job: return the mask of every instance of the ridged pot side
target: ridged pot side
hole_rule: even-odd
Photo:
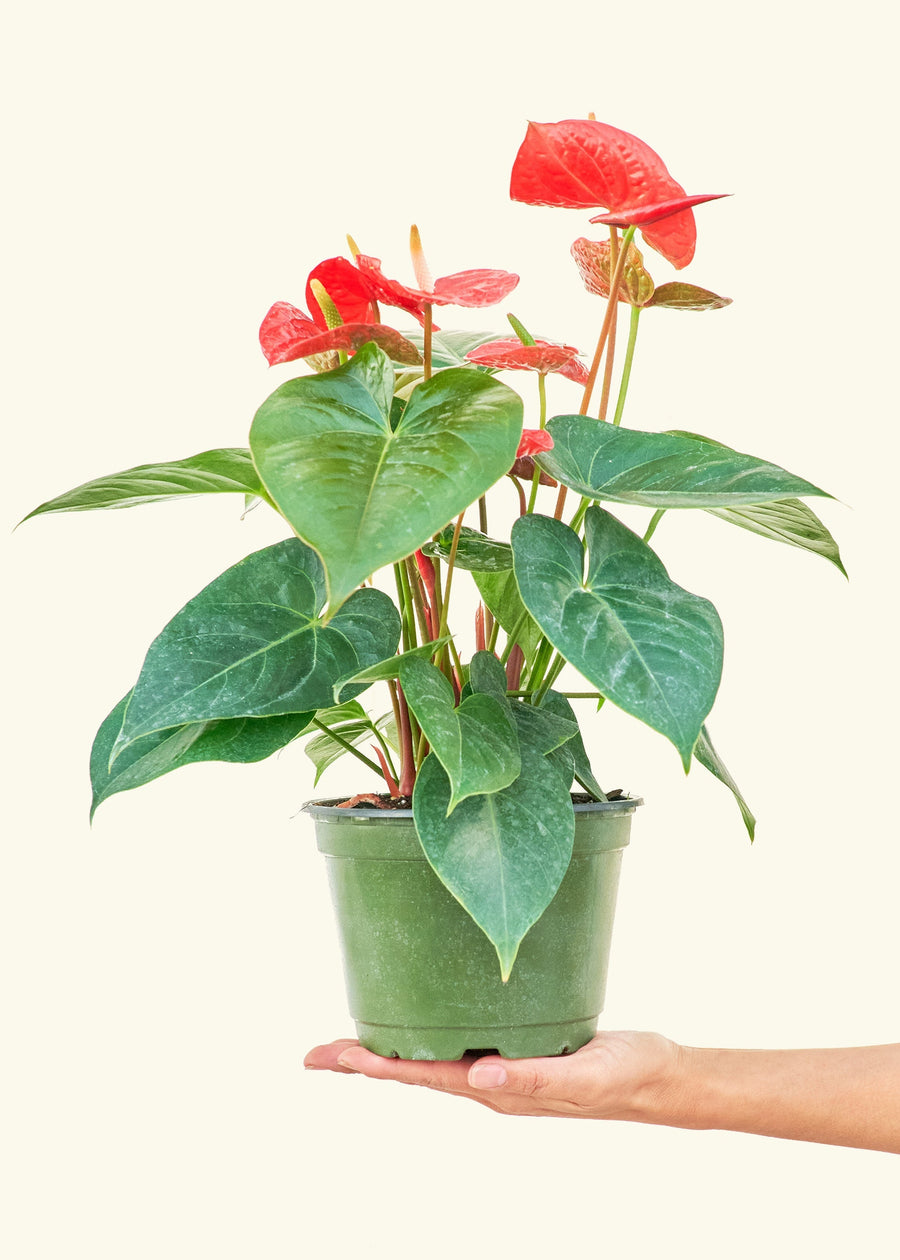
[[[342,944],[349,1007],[361,1043],[380,1055],[422,1059],[457,1059],[471,1051],[493,1050],[510,1059],[572,1052],[592,1038],[603,1003],[622,851],[629,842],[631,817],[641,800],[633,799],[577,806],[573,858],[556,896],[522,943],[509,981],[502,984],[495,948],[431,870],[417,837],[411,811],[340,809],[313,801],[305,807],[315,820],[318,849],[324,853]]]

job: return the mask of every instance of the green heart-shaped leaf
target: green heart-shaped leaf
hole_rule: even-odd
[[[159,464],[144,465],[89,481],[37,507],[24,520],[40,514],[98,509],[123,508],[176,497],[213,493],[240,493],[256,497],[267,497],[252,462],[249,451],[237,447],[207,451],[185,459]]]
[[[661,561],[646,544],[611,515],[594,506],[584,516],[588,559],[585,575],[585,551],[578,536],[564,523],[538,515],[520,517],[512,527],[515,574],[523,600],[550,643],[608,699],[670,739],[679,751],[686,770],[689,766],[694,745],[715,697],[721,675],[723,651],[722,625],[712,604],[671,582]]]
[[[521,432],[522,404],[517,394],[496,380],[466,369],[449,369],[416,386],[394,430],[389,425],[394,376],[388,357],[372,343],[362,348],[348,364],[334,371],[289,381],[267,399],[254,418],[250,439],[255,464],[272,500],[297,533],[321,556],[327,573],[330,616],[357,585],[376,570],[410,554],[497,481],[512,465]]]
[[[400,618],[389,596],[371,587],[356,591],[326,627],[320,614],[326,591],[321,562],[312,550],[297,539],[289,539],[254,553],[219,576],[174,616],[149,649],[113,753],[147,734],[186,723],[236,717],[258,717],[318,710],[332,705],[334,683],[393,654],[400,637]],[[347,700],[364,689],[364,684],[344,689]]]
[[[574,837],[574,816],[570,796],[559,773],[528,746],[521,748],[522,774],[508,787],[492,794],[468,797],[449,813],[452,791],[449,778],[435,755],[428,755],[419,772],[413,794],[413,811],[420,842],[436,874],[495,945],[504,981],[508,979],[522,939],[550,903],[569,865]]]
[[[100,804],[114,794],[138,787],[184,765],[205,761],[248,763],[262,760],[291,742],[306,729],[314,716],[313,712],[295,713],[266,718],[238,718],[187,724],[152,733],[136,740],[123,750],[110,768],[110,756],[121,726],[130,696],[130,691],[116,706],[100,726],[91,751],[90,768],[92,791],[91,819]]]
[[[538,456],[537,463],[551,476],[587,498],[647,506],[656,509],[725,507],[767,502],[791,496],[831,496],[810,483],[773,464],[698,437],[677,433],[652,433],[626,429],[583,416],[556,416],[547,426],[554,439],[554,447]]]
[[[431,747],[450,779],[451,793],[447,808],[450,813],[464,800],[474,795],[495,792],[510,785],[520,773],[521,765],[516,729],[505,702],[485,693],[472,693],[455,708],[453,688],[441,671],[425,661],[412,657],[404,660],[399,673],[404,694]]]

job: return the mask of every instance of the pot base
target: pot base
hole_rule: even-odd
[[[573,1052],[591,1040],[596,1030],[597,1018],[565,1022],[565,1023],[499,1027],[409,1027],[387,1026],[356,1021],[357,1034],[361,1045],[382,1057],[425,1060],[459,1060],[467,1054],[497,1054],[507,1059],[555,1056]]]

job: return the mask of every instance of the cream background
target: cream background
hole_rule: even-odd
[[[601,307],[582,292],[566,252],[588,216],[509,204],[506,180],[526,122],[595,113],[651,142],[689,191],[734,191],[735,198],[699,210],[700,248],[686,278],[734,297],[729,310],[701,317],[660,311],[645,317],[626,424],[692,428],[797,469],[841,500],[823,507],[853,578],[849,587],[827,563],[688,514],[666,518],[656,539],[675,579],[715,601],[726,625],[727,670],[710,728],[760,818],[752,850],[726,792],[698,769],[686,783],[666,742],[613,713],[598,724],[592,750],[600,778],[645,796],[624,870],[605,1025],[654,1028],[694,1045],[834,1045],[898,1040],[897,904],[896,563],[895,210],[897,193],[887,7],[863,1],[850,12],[766,1],[735,12],[713,3],[618,7],[558,1],[551,6],[365,4],[229,6],[166,0],[152,7],[48,2],[10,19],[2,89],[8,121],[4,333],[9,527],[38,502],[97,474],[244,441],[254,407],[291,369],[267,370],[255,342],[257,323],[273,299],[301,301],[308,267],[341,249],[348,230],[396,276],[409,276],[405,233],[416,220],[437,275],[472,266],[505,266],[523,275],[511,306],[532,329],[590,350]],[[133,680],[149,640],[184,602],[230,563],[284,535],[277,520],[223,499],[37,520],[6,540],[6,835],[1,863],[3,1252],[11,1260],[294,1257],[539,1255],[601,1248],[629,1256],[895,1256],[897,1163],[886,1155],[719,1133],[503,1119],[459,1100],[300,1070],[303,1052],[318,1041],[349,1034],[323,870],[300,806],[313,782],[300,747],[256,767],[197,766],[105,805],[89,831],[86,762],[95,727]],[[468,325],[503,328],[502,309],[471,314]],[[343,763],[321,785],[341,791]],[[558,409],[578,407],[562,381]]]

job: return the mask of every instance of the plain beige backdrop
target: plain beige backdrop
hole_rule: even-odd
[[[591,350],[602,308],[581,289],[567,250],[588,216],[510,204],[507,174],[529,117],[546,122],[590,112],[649,141],[690,192],[732,191],[734,198],[698,209],[699,250],[685,278],[734,297],[728,310],[700,316],[656,310],[644,318],[626,424],[692,429],[780,463],[832,491],[820,511],[841,542],[850,584],[822,560],[742,533],[704,514],[670,514],[655,538],[674,579],[717,603],[726,627],[726,671],[710,730],[760,819],[752,849],[728,794],[698,768],[686,782],[666,741],[613,712],[597,724],[590,748],[601,780],[645,796],[624,870],[605,1024],[656,1029],[689,1043],[754,1046],[870,1043],[900,1039],[897,806],[896,383],[895,101],[887,88],[893,36],[884,6],[865,0],[850,12],[766,1],[734,11],[717,3],[516,6],[462,1],[450,6],[160,3],[151,7],[51,0],[8,19],[4,77],[4,290],[6,831],[2,857],[2,1251],[9,1260],[285,1260],[289,1257],[535,1256],[598,1251],[642,1257],[896,1256],[896,1161],[889,1156],[719,1133],[500,1118],[461,1101],[389,1085],[301,1072],[306,1048],[349,1032],[323,868],[300,806],[314,791],[300,746],[256,767],[197,766],[105,804],[89,830],[87,760],[94,729],[135,678],[148,642],[183,603],[229,564],[284,535],[277,518],[224,499],[43,519],[8,532],[38,502],[98,474],[244,441],[254,408],[292,369],[267,369],[255,341],[259,321],[272,300],[302,302],[306,271],[353,236],[395,276],[412,278],[404,244],[415,220],[436,274],[485,265],[518,270],[523,280],[509,303],[458,322],[502,331],[507,307],[535,331]],[[322,789],[365,786],[340,763]],[[566,382],[556,382],[555,405],[576,410]],[[657,281],[673,278],[663,262],[647,257]]]

